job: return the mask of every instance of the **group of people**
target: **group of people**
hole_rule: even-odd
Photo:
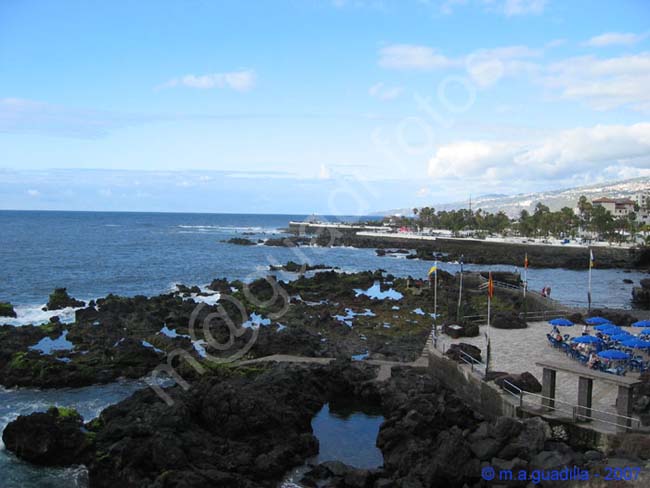
[[[598,369],[602,361],[590,345],[583,343],[573,343],[569,345],[571,348],[580,352],[583,354],[588,354],[587,366],[592,369]],[[564,342],[564,338],[557,326],[554,326],[550,335],[558,342]],[[583,325],[582,335],[589,335],[589,330],[588,325]],[[599,331],[596,335],[602,337]]]

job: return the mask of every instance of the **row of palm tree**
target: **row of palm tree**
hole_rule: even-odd
[[[588,233],[596,238],[622,242],[634,238],[640,233],[650,234],[650,226],[637,222],[636,212],[632,212],[625,216],[615,217],[602,206],[594,205],[583,194],[578,201],[577,212],[566,206],[557,211],[551,211],[549,207],[540,202],[536,204],[533,211],[522,210],[517,219],[511,219],[502,211],[495,213],[486,212],[481,209],[476,210],[466,209],[436,211],[434,207],[413,208],[413,218],[403,217],[392,221],[398,225],[413,226],[420,228],[445,229],[457,233],[464,231],[474,231],[478,233],[507,235],[512,234],[528,237],[574,238]]]

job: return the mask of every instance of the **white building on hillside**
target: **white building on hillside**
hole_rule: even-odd
[[[638,193],[635,197],[636,202],[640,210],[637,213],[637,221],[646,224],[650,224],[650,193]]]
[[[624,217],[633,212],[635,208],[635,201],[628,198],[616,199],[603,197],[593,200],[592,204],[595,206],[601,206],[610,213],[611,213],[614,218],[620,217]]]

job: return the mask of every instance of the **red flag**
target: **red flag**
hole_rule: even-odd
[[[528,259],[527,252],[525,255],[524,265],[525,269],[528,269],[529,262]]]
[[[494,295],[494,284],[492,276],[492,274],[490,271],[489,275],[487,291],[488,289],[488,295],[490,298],[491,299]]]

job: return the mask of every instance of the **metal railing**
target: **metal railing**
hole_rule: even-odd
[[[638,430],[642,429],[641,420],[637,417],[630,417],[616,413],[608,412],[585,406],[575,404],[523,390],[507,380],[503,380],[506,386],[503,390],[518,399],[521,410],[527,405],[537,409],[541,408],[570,416],[573,422],[588,421],[598,422],[624,429],[630,430],[634,428]],[[534,411],[530,413],[538,413]]]
[[[540,321],[547,320],[551,318],[565,317],[573,312],[565,310],[547,310],[545,311],[533,311],[524,313],[524,312],[519,313],[518,316],[523,319],[533,321]],[[487,324],[487,314],[479,314],[477,315],[470,315],[461,317],[463,321],[473,324],[478,323],[481,325]]]

